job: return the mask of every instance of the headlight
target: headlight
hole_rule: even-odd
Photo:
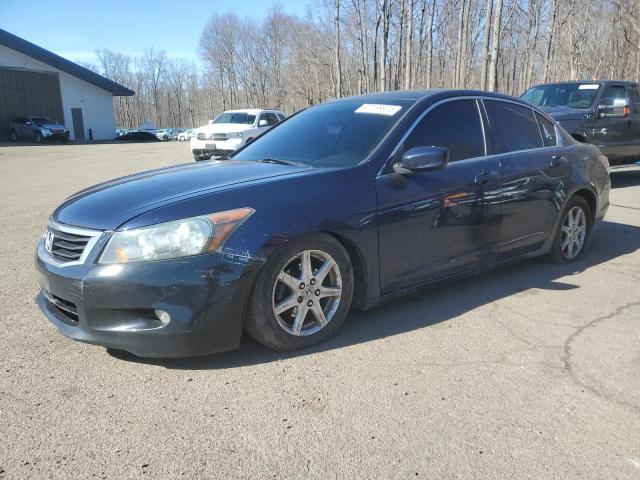
[[[50,129],[46,128],[41,128],[41,131],[43,135],[49,135],[53,132]]]
[[[243,134],[242,132],[232,132],[234,133],[229,133],[227,134],[228,138],[232,139],[235,138],[242,138]]]
[[[197,255],[202,253],[218,251],[235,230],[255,211],[250,208],[241,208],[207,215],[169,222],[149,227],[114,233],[100,257],[99,264],[106,264],[128,263],[168,259]]]

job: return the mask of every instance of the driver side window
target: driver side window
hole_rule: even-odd
[[[452,162],[485,155],[485,146],[481,120],[476,100],[465,99],[446,102],[436,107],[425,116],[407,138],[403,144],[404,152],[416,146],[434,146],[447,148],[450,154],[449,161]]]
[[[629,103],[627,97],[624,86],[608,86],[603,93],[600,103],[600,109],[606,113],[613,114],[624,114],[624,108],[628,108]]]

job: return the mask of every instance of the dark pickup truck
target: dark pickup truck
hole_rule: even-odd
[[[616,164],[636,162],[640,160],[640,89],[637,83],[625,81],[600,80],[596,81],[579,81],[556,83],[533,86],[521,95],[522,99],[542,109],[555,120],[577,140],[594,144],[607,156],[612,164]]]

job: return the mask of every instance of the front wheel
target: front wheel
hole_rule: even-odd
[[[562,217],[551,251],[551,257],[557,263],[568,263],[576,261],[582,257],[586,251],[590,237],[592,228],[592,220],[590,208],[585,199],[579,196],[574,196],[568,203],[563,212]]]
[[[354,281],[352,266],[348,255],[340,243],[332,237],[324,234],[314,234],[292,241],[273,256],[264,266],[258,275],[248,306],[245,328],[253,338],[267,347],[277,350],[295,350],[312,346],[333,336],[342,326],[351,305]]]
[[[34,137],[36,143],[42,143],[43,139],[41,132],[37,131],[36,130]]]
[[[193,153],[194,160],[197,161],[202,161],[211,159],[212,155],[202,154]]]

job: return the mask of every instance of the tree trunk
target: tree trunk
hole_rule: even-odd
[[[340,6],[341,0],[335,0],[335,15],[334,19],[335,31],[335,60],[336,78],[335,97],[339,98],[342,97],[342,76],[341,53],[340,24]]]
[[[501,20],[503,4],[503,0],[496,0],[496,7],[493,21],[492,32],[492,40],[491,55],[488,90],[493,91],[497,91],[497,70],[499,50]]]
[[[487,0],[485,15],[485,22],[483,34],[482,60],[481,64],[480,89],[485,91],[487,87],[487,76],[490,58],[490,39],[493,4],[493,0]]]

